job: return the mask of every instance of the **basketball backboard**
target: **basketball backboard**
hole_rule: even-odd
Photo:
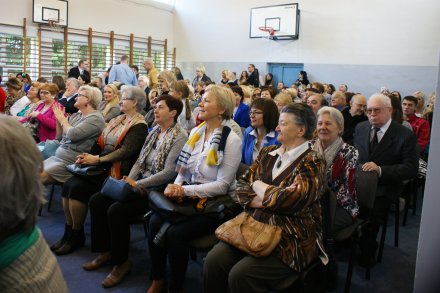
[[[48,24],[53,21],[58,22],[57,26],[64,27],[68,26],[68,0],[33,0],[33,22],[36,23]]]
[[[290,39],[298,39],[299,23],[299,14],[298,3],[292,3],[290,4],[286,4],[251,8],[250,23],[250,38],[260,38],[267,37],[268,33],[260,28],[272,28],[275,32],[271,39],[277,40]]]

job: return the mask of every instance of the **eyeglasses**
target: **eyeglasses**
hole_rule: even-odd
[[[378,114],[382,111],[382,109],[387,108],[388,107],[382,107],[378,108],[368,108],[366,111],[368,115],[369,113],[369,115],[373,113]]]
[[[259,93],[257,94],[253,94],[253,97],[260,97],[262,95]]]
[[[51,93],[48,91],[40,91],[40,95],[48,95]]]
[[[89,98],[89,97],[83,94],[79,93],[78,94],[77,96],[79,97],[83,96],[81,97]]]
[[[249,113],[249,117],[250,116],[262,115],[264,113],[260,111],[250,111]]]
[[[133,100],[135,99],[129,98],[122,98],[121,101]]]

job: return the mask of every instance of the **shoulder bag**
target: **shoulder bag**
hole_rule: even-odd
[[[216,229],[215,234],[217,238],[247,253],[256,257],[262,257],[267,256],[272,253],[272,252],[278,244],[281,238],[282,230],[280,227],[273,225],[263,223],[256,220],[246,212],[242,212],[236,217],[224,223]]]
[[[126,182],[122,180],[118,180],[110,176],[104,181],[101,191],[100,191],[102,195],[110,198],[120,202],[127,202],[136,198],[141,197],[137,190],[130,185]]]

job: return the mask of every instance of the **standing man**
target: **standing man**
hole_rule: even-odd
[[[127,55],[123,55],[120,60],[120,64],[117,64],[113,66],[111,70],[110,70],[108,83],[112,83],[115,81],[128,85],[136,86],[137,84],[137,80],[135,74],[128,64],[129,60],[128,56]]]
[[[69,78],[74,77],[72,78],[77,78],[82,74],[83,74],[89,77],[90,80],[90,74],[88,70],[89,68],[89,64],[87,59],[80,59],[78,63],[78,66],[72,67],[69,71],[68,76]]]
[[[362,230],[362,235],[359,242],[362,254],[359,263],[363,266],[372,266],[375,262],[375,257],[378,246],[376,239],[379,229],[381,223],[383,223],[391,203],[396,202],[403,188],[403,180],[409,180],[416,176],[418,169],[418,152],[417,139],[413,132],[404,126],[392,120],[392,109],[391,100],[387,96],[378,93],[370,97],[367,104],[368,121],[362,122],[357,125],[354,136],[354,145],[359,151],[359,163],[363,171],[372,172],[376,172],[378,176],[378,182],[371,223]],[[371,251],[371,255],[365,252]]]
[[[340,84],[339,87],[339,91],[344,92],[342,93],[346,93],[348,90],[348,86],[345,84]]]
[[[405,120],[409,122],[417,138],[418,144],[421,152],[423,152],[428,144],[430,139],[430,126],[428,121],[422,118],[416,116],[416,109],[418,102],[417,98],[413,96],[405,96],[402,101],[402,107]]]
[[[196,75],[192,83],[194,89],[197,83],[198,82],[204,82],[204,84],[212,83],[212,80],[206,74],[206,70],[204,66],[198,66],[196,69]]]
[[[78,90],[80,86],[79,81],[75,78],[72,77],[67,79],[66,84],[66,90],[63,95],[61,99],[59,99],[59,103],[63,105],[65,108],[65,112],[70,115],[77,112],[78,110],[74,105],[76,101],[75,101],[78,94]]]
[[[350,101],[350,107],[345,108],[341,112],[344,118],[344,131],[342,137],[345,142],[351,145],[353,144],[353,139],[355,128],[359,123],[368,120],[365,112],[367,104],[366,97],[360,94],[358,94],[353,96],[353,97]]]
[[[248,69],[249,75],[247,79],[247,83],[252,86],[253,86],[256,88],[260,86],[259,78],[259,74],[258,69],[256,69],[254,64],[249,64]]]
[[[149,85],[145,90],[148,96],[149,91],[153,89],[157,89],[158,84],[158,80],[157,75],[158,77],[158,71],[155,67],[152,59],[146,59],[143,64],[144,67],[147,72],[147,76],[149,80]]]

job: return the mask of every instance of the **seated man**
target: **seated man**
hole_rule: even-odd
[[[322,107],[327,106],[327,102],[322,94],[312,94],[311,96],[307,98],[307,105],[311,107],[314,113],[317,114],[317,113]]]
[[[59,99],[59,103],[65,107],[65,112],[70,115],[75,113],[79,111],[78,110],[74,105],[76,101],[75,101],[78,94],[78,90],[80,86],[80,85],[79,81],[75,78],[71,77],[73,78],[68,78],[66,82],[66,90],[63,95],[61,99]]]
[[[358,123],[365,121],[369,118],[365,115],[366,103],[366,98],[362,95],[358,94],[354,95],[350,102],[350,107],[345,108],[341,112],[344,118],[344,131],[342,137],[345,142],[351,145],[353,144],[353,137],[355,128]]]
[[[416,109],[418,102],[417,98],[410,96],[405,96],[402,101],[402,108],[405,120],[409,122],[414,132],[417,137],[418,144],[421,152],[423,152],[429,142],[430,138],[430,126],[428,121],[422,118],[416,117]]]
[[[347,107],[346,104],[346,97],[344,93],[340,91],[336,91],[332,94],[331,101],[331,106],[336,108],[341,111],[345,108]]]
[[[418,170],[418,149],[416,137],[412,131],[391,119],[392,109],[390,98],[382,94],[375,94],[368,99],[367,107],[368,121],[363,122],[358,124],[355,130],[354,137],[354,146],[359,150],[359,163],[364,171],[377,172],[379,177],[372,217],[371,224],[365,227],[362,232],[362,236],[359,243],[362,253],[360,261],[360,265],[366,266],[374,264],[376,251],[378,246],[376,239],[380,223],[382,223],[392,202],[396,202],[403,188],[403,180],[413,179],[416,175]],[[371,251],[371,255],[365,252]]]

